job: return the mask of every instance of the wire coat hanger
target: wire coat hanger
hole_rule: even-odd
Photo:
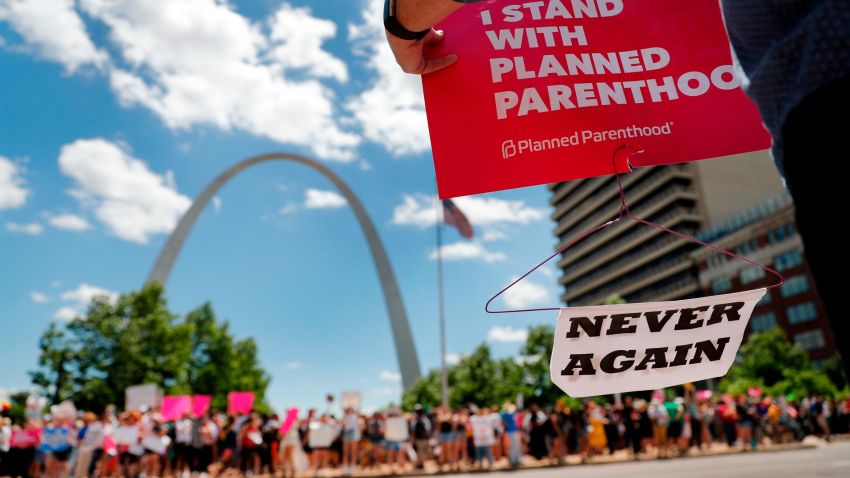
[[[624,172],[632,171],[629,161],[630,155],[644,152],[640,148],[630,144],[622,144],[616,148],[612,155],[612,161],[613,171],[619,188],[620,202],[620,212],[618,217],[609,221],[594,227],[584,232],[508,285],[488,300],[485,305],[485,311],[490,314],[519,313],[545,311],[558,311],[565,307],[557,307],[505,310],[491,310],[490,305],[494,300],[541,267],[577,243],[599,231],[626,219],[630,219],[642,224],[661,230],[687,240],[712,249],[725,255],[745,262],[760,268],[778,278],[778,282],[766,287],[767,290],[782,286],[785,280],[783,276],[775,270],[766,266],[743,257],[730,251],[700,240],[695,237],[676,231],[635,216],[631,212],[625,198],[625,193],[620,176]],[[618,158],[624,155],[623,160],[618,163]]]

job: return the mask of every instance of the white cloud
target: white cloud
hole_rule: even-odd
[[[299,369],[303,367],[303,365],[301,362],[293,361],[294,362],[290,362],[286,363],[286,368],[290,370],[295,370]]]
[[[347,203],[346,199],[338,193],[333,191],[320,190],[311,188],[306,190],[305,197],[304,207],[308,209],[334,209],[344,207]]]
[[[393,215],[391,222],[396,225],[415,226],[423,229],[432,226],[438,222],[438,214],[442,220],[442,211],[436,210],[436,197],[418,193],[403,196],[403,203],[394,208]]]
[[[49,298],[43,293],[36,291],[31,291],[30,296],[31,300],[35,303],[42,304],[49,302]]]
[[[0,210],[16,208],[24,205],[30,193],[24,186],[21,168],[10,159],[0,156]]]
[[[36,236],[42,234],[44,230],[44,228],[41,224],[37,223],[24,223],[24,224],[13,222],[6,222],[6,230],[13,233],[17,233]]]
[[[313,17],[309,8],[296,8],[284,3],[270,19],[270,38],[274,45],[270,54],[283,69],[303,69],[313,76],[334,78],[339,81],[344,82],[348,80],[348,72],[345,63],[323,49],[323,44],[337,35],[337,25],[332,21]]]
[[[101,69],[108,61],[107,54],[96,47],[87,34],[84,23],[74,8],[75,0],[0,0],[0,21],[5,21],[20,35],[25,43],[25,49],[30,50],[42,58],[62,64],[67,73],[73,73],[83,66],[90,65]]]
[[[446,261],[481,260],[488,263],[502,261],[506,259],[506,255],[501,252],[493,252],[486,249],[480,242],[462,241],[445,245],[441,247],[442,258]],[[428,257],[432,260],[436,260],[438,256],[437,251],[433,250]]]
[[[69,321],[81,315],[92,301],[95,297],[104,298],[114,304],[118,299],[119,295],[115,292],[85,283],[81,283],[76,289],[68,290],[60,294],[60,299],[70,304],[61,307],[54,313],[54,318],[64,321]]]
[[[54,314],[54,318],[61,321],[68,322],[79,316],[80,312],[76,308],[64,306],[57,310]]]
[[[110,70],[110,84],[124,106],[139,105],[149,108],[172,129],[187,129],[194,126],[209,126],[228,131],[236,129],[277,141],[311,148],[315,154],[328,159],[351,160],[360,137],[342,130],[337,120],[335,93],[321,81],[329,77],[343,80],[348,76],[344,64],[322,48],[324,42],[335,35],[335,26],[330,22],[312,17],[308,10],[283,4],[265,23],[257,24],[236,12],[232,4],[221,0],[170,0],[164,3],[145,0],[80,0],[81,8],[90,16],[103,22],[109,28],[109,37],[124,63]]]
[[[504,240],[508,238],[507,234],[501,231],[493,229],[486,229],[482,237],[482,241],[489,242],[500,241]]]
[[[399,397],[401,394],[401,389],[397,387],[381,387],[379,388],[373,389],[370,391],[371,395],[383,397]]]
[[[524,342],[526,339],[528,334],[527,330],[521,329],[516,329],[509,327],[494,326],[488,333],[487,339],[489,342],[510,343],[517,343]]]
[[[283,205],[277,212],[281,215],[289,215],[297,212],[300,208],[298,204],[290,202]]]
[[[455,365],[460,362],[460,361],[462,357],[460,354],[452,353],[447,353],[445,357],[447,365]]]
[[[523,200],[506,200],[494,197],[468,196],[455,198],[453,202],[467,217],[474,226],[486,226],[498,224],[524,224],[545,219],[546,215],[545,209],[528,206]],[[418,193],[404,195],[403,202],[394,209],[392,224],[414,226],[421,228],[433,226],[438,221],[438,215],[442,221],[442,208],[435,212],[435,205],[436,197]]]
[[[61,293],[60,297],[63,301],[76,303],[76,305],[84,307],[91,303],[92,300],[96,297],[104,297],[110,302],[114,303],[118,298],[118,294],[112,291],[85,283],[81,283],[76,289],[69,290]]]
[[[382,370],[379,374],[379,380],[387,382],[401,382],[401,374],[397,372],[393,372],[388,370]]]
[[[76,187],[72,193],[85,205],[91,205],[98,220],[104,224],[108,230],[121,239],[146,245],[152,235],[170,233],[182,215],[190,206],[191,200],[178,192],[174,184],[173,174],[169,171],[162,176],[152,172],[144,162],[132,156],[117,145],[102,139],[76,140],[62,147],[58,163],[62,172],[76,181]]]
[[[219,213],[221,210],[222,204],[222,200],[218,197],[220,196],[214,196],[211,201],[213,206],[213,208],[215,213]]]
[[[61,229],[76,232],[86,231],[92,227],[90,225],[86,220],[79,216],[72,214],[61,214],[57,215],[45,214],[46,220],[52,226]]]
[[[545,287],[526,278],[505,291],[503,295],[505,304],[510,307],[520,309],[543,305],[551,300],[549,292]],[[512,281],[517,279],[515,277]]]
[[[421,153],[430,149],[430,143],[422,89],[420,77],[403,73],[397,64],[387,44],[382,19],[383,0],[369,0],[368,5],[363,14],[362,23],[349,25],[349,39],[354,43],[356,52],[366,59],[366,66],[375,73],[375,79],[370,82],[371,88],[348,101],[347,107],[362,130],[365,138],[380,144],[392,153],[397,155]]]

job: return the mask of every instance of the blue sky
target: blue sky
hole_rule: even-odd
[[[0,390],[29,387],[27,372],[36,366],[38,337],[51,321],[73,317],[93,294],[126,292],[141,286],[164,240],[190,201],[217,174],[240,159],[265,151],[293,151],[322,159],[351,184],[373,217],[393,262],[411,322],[424,372],[439,365],[432,201],[435,187],[419,79],[401,74],[382,41],[379,0],[272,1],[161,0],[0,0],[0,282],[0,331]],[[292,164],[267,164],[245,172],[223,190],[198,223],[176,265],[167,290],[171,307],[181,314],[209,300],[238,337],[255,336],[263,365],[273,376],[268,398],[276,407],[318,405],[326,393],[358,388],[369,408],[397,400],[400,386],[389,325],[373,263],[352,213],[319,174]],[[447,345],[451,357],[470,352],[479,342],[489,341],[498,355],[514,354],[528,324],[553,321],[554,313],[488,316],[481,311],[487,298],[550,252],[554,244],[544,186],[457,200],[476,227],[477,239],[463,243],[455,231],[446,231]],[[557,305],[558,287],[553,267],[536,274],[508,298],[511,306]]]

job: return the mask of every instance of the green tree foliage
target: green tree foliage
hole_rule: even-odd
[[[568,397],[550,380],[549,367],[554,331],[548,324],[529,327],[526,341],[520,348],[518,358],[492,359],[489,347],[485,344],[480,345],[471,355],[464,357],[448,371],[450,406],[457,407],[473,404],[489,406],[512,402],[521,394],[526,404],[535,403],[546,406],[561,402],[571,408],[583,406],[581,400]],[[741,348],[739,357],[727,376],[721,381],[720,390],[736,395],[746,394],[749,387],[761,387],[769,394],[802,396],[812,394],[836,396],[838,387],[832,382],[842,376],[836,372],[834,379],[829,372],[831,366],[840,368],[840,362],[834,365],[825,364],[823,371],[815,370],[803,349],[790,343],[780,328],[750,335],[749,341]],[[440,371],[432,371],[404,393],[402,406],[409,411],[417,403],[432,407],[440,404]],[[595,397],[598,402],[613,402],[614,396]],[[623,303],[622,299],[612,296],[605,301],[610,304]],[[632,393],[628,395],[648,397],[649,391]],[[682,390],[673,388],[668,392],[682,394]]]
[[[235,341],[228,331],[228,323],[218,323],[211,306],[207,304],[190,313],[182,320],[168,310],[162,287],[154,283],[137,292],[122,295],[114,304],[104,298],[93,300],[84,316],[76,318],[63,327],[53,323],[45,332],[40,341],[39,369],[31,374],[34,383],[47,391],[55,402],[70,398],[82,409],[101,410],[108,404],[123,405],[125,389],[129,386],[147,383],[156,383],[167,393],[208,393],[214,395],[214,406],[225,405],[227,390],[255,391],[261,404],[269,381],[266,373],[258,366],[256,346],[252,340]]]
[[[516,386],[522,379],[522,367],[510,358],[494,360],[487,344],[480,344],[471,355],[465,356],[455,365],[449,369],[448,379],[449,385],[449,404],[456,408],[472,404],[489,406],[514,401],[518,392]],[[420,380],[405,392],[402,399],[402,407],[410,411],[416,403],[431,407],[440,406],[440,371],[434,370]]]
[[[227,403],[226,398],[227,392],[232,390],[263,392],[258,394],[258,398],[262,398],[270,380],[267,374],[260,366],[257,359],[257,347],[255,341],[251,338],[235,341],[229,331],[229,322],[219,322],[211,305],[207,303],[188,313],[185,320],[186,324],[191,330],[191,356],[189,360],[187,390],[196,393],[213,395],[213,408],[225,409]],[[268,408],[263,400],[258,400],[258,411]]]
[[[746,344],[741,347],[738,359],[720,385],[722,391],[736,395],[745,394],[748,388],[757,386],[765,388],[769,394],[784,395],[792,394],[799,396],[814,394],[833,396],[837,393],[837,388],[833,385],[828,376],[814,369],[805,352],[800,346],[791,343],[781,329],[773,328],[750,336]]]

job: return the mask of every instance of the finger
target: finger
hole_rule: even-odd
[[[457,61],[458,57],[455,53],[447,56],[431,60],[426,60],[419,74],[424,75],[432,73],[438,71],[447,67],[453,64]]]
[[[433,44],[441,42],[444,38],[445,34],[443,30],[437,30],[432,28],[426,36],[421,40],[425,44]]]

